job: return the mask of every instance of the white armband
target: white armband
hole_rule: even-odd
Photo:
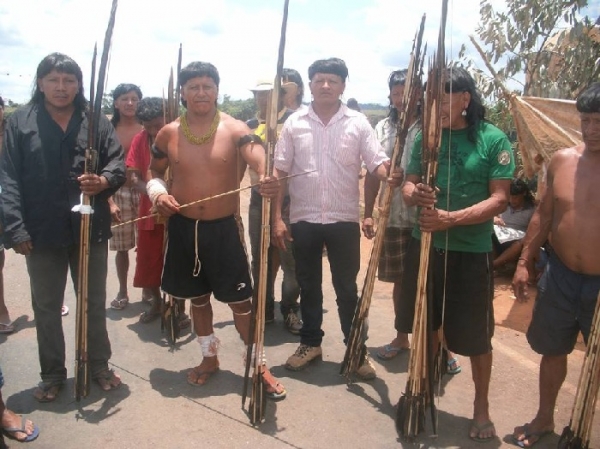
[[[167,186],[164,180],[159,178],[154,178],[147,182],[146,186],[146,190],[149,197],[153,205],[155,205],[157,200],[160,195],[164,194],[168,194]]]

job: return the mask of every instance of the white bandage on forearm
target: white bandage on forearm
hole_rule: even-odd
[[[157,200],[159,196],[164,194],[168,194],[166,182],[162,179],[158,178],[154,178],[147,182],[146,186],[146,190],[149,197],[153,205],[155,205]]]

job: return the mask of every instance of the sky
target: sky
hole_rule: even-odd
[[[260,79],[272,79],[275,74],[284,0],[170,0],[163,2],[119,0],[105,92],[109,92],[122,82],[140,85],[144,96],[161,96],[166,89],[171,68],[176,68],[179,44],[183,44],[183,65],[193,61],[211,61],[218,69],[221,77],[220,96],[228,95],[233,99],[251,98],[250,88]],[[387,77],[392,70],[407,67],[413,39],[423,14],[427,16],[425,38],[431,51],[436,45],[441,12],[441,0],[290,0],[284,65],[299,71],[307,85],[307,67],[317,59],[336,57],[344,59],[349,69],[345,98],[356,97],[360,103],[388,104]],[[70,56],[83,68],[84,88],[88,93],[94,43],[102,47],[112,0],[14,0],[0,3],[0,96],[21,103],[29,101],[37,64],[49,53],[60,52]],[[477,61],[467,36],[475,33],[479,17],[479,0],[450,0],[446,38],[446,52],[449,59],[457,58],[461,45],[466,44]],[[587,13],[594,18],[600,14],[600,0],[590,0]],[[492,0],[498,8],[503,8],[504,0]],[[307,92],[303,101],[311,100]]]

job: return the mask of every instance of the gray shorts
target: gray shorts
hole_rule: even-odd
[[[553,251],[549,250],[549,259],[544,272],[538,284],[538,293],[534,307],[532,319],[527,334],[527,338],[533,350],[541,355],[554,356],[565,355],[571,353],[577,341],[578,332],[582,333],[586,344],[589,336],[600,286],[600,276],[588,275],[577,273],[566,267]]]

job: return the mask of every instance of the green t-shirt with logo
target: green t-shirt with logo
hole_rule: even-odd
[[[477,143],[470,142],[467,135],[468,130],[443,130],[438,162],[438,171],[436,185],[439,190],[437,197],[437,207],[443,210],[455,211],[469,207],[490,197],[489,182],[493,180],[511,180],[515,169],[514,155],[510,142],[504,133],[490,123],[482,122],[477,133]],[[492,251],[491,235],[493,231],[493,220],[491,219],[483,223],[453,227],[446,231],[434,232],[433,237],[433,244],[436,248],[456,251],[480,253]],[[422,133],[415,140],[410,162],[406,171],[407,175],[422,175],[421,157]],[[412,235],[420,240],[420,231],[417,224]],[[446,233],[449,239],[446,244]]]

